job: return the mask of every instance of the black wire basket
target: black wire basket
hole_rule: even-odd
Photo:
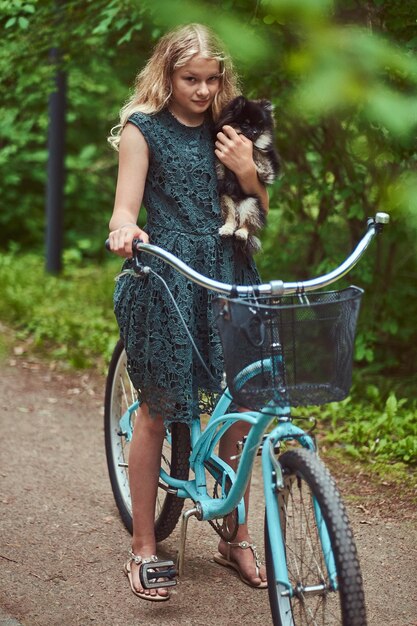
[[[352,286],[338,291],[327,291],[279,297],[216,298],[215,303],[217,322],[223,347],[227,385],[235,402],[240,406],[257,410],[267,405],[276,406],[297,406],[318,405],[341,400],[348,395],[351,384],[355,332],[363,289]]]

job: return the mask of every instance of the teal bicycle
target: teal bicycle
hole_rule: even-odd
[[[202,276],[173,255],[156,246],[139,242],[134,245],[137,270],[141,276],[152,270],[141,264],[142,254],[151,254],[163,259],[193,281],[219,294],[215,301],[219,333],[223,344],[226,385],[204,429],[197,419],[190,426],[175,424],[167,432],[162,454],[155,522],[156,539],[159,543],[170,535],[181,518],[181,533],[178,560],[179,574],[183,572],[187,523],[191,516],[210,523],[225,541],[233,541],[239,524],[245,521],[244,493],[256,455],[261,455],[265,502],[264,536],[269,598],[273,625],[278,626],[331,625],[366,626],[365,602],[359,561],[346,510],[334,481],[318,456],[314,435],[295,424],[291,416],[291,407],[322,404],[347,397],[351,383],[353,346],[362,290],[354,286],[337,291],[320,290],[348,273],[359,260],[374,237],[390,219],[386,213],[377,213],[367,224],[366,233],[350,256],[333,272],[311,280],[294,283],[275,281],[255,287],[225,285]],[[131,507],[128,474],[129,447],[139,404],[127,372],[125,348],[119,340],[110,363],[105,396],[105,438],[107,461],[113,493],[124,525],[132,532]],[[237,446],[238,467],[234,470],[216,454],[218,442],[230,425],[244,419],[250,426],[248,434]],[[192,500],[192,507],[183,512],[185,499]],[[174,578],[175,570],[168,566],[167,577]],[[243,413],[237,410],[238,406],[248,409]]]

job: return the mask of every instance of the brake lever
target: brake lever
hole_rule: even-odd
[[[140,263],[139,258],[140,251],[137,247],[137,244],[144,243],[142,239],[138,238],[134,238],[132,242],[132,252],[133,268],[123,270],[117,277],[117,279],[127,274],[134,274],[139,277],[143,277],[149,273],[149,269],[145,266]],[[110,242],[107,238],[105,242],[105,247],[107,251],[110,251]]]

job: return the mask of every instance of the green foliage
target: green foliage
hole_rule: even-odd
[[[409,465],[417,465],[417,402],[397,398],[394,392],[390,392],[387,397],[383,397],[376,385],[370,385],[365,389],[366,399],[353,401],[350,397],[340,403],[330,405],[320,412],[319,420],[324,421],[323,429],[327,443],[342,445],[347,454],[355,458],[373,462],[379,461],[392,463],[399,462]]]
[[[402,27],[394,15],[397,8],[405,17],[406,9],[398,2],[373,2],[361,7],[352,2],[338,3],[273,0],[261,3],[257,19],[266,36],[277,43],[275,60],[263,69],[268,73],[269,93],[265,93],[265,81],[258,67],[258,78],[250,77],[251,93],[271,96],[276,105],[277,139],[284,161],[284,175],[273,191],[268,227],[264,234],[264,252],[257,260],[265,278],[302,279],[331,269],[347,255],[359,239],[367,217],[379,210],[388,211],[393,219],[381,238],[348,279],[366,289],[361,316],[356,357],[374,372],[383,371],[395,377],[406,376],[416,359],[417,346],[415,328],[410,322],[417,312],[411,288],[417,273],[415,235],[417,220],[416,133],[417,67],[415,30],[405,26],[416,22],[417,6],[410,7]]]
[[[72,367],[104,369],[118,336],[117,328],[112,308],[113,277],[119,272],[121,261],[113,258],[103,265],[84,265],[82,248],[89,245],[89,241],[80,241],[80,248],[68,249],[65,254],[65,270],[59,278],[45,274],[41,257],[32,253],[23,254],[17,250],[0,255],[0,320],[15,331],[15,346],[0,342],[0,358],[12,347],[38,353]],[[320,409],[298,409],[299,414],[316,416],[321,431],[327,442],[334,446],[341,446],[351,456],[369,461],[400,462],[409,465],[417,464],[417,403],[397,399],[393,391],[385,391],[384,386],[390,389],[390,380],[379,387],[369,384],[356,389],[355,399],[349,398],[338,404],[332,404]]]
[[[14,252],[0,255],[0,290],[2,294],[0,301],[0,319],[16,330],[19,344],[29,344],[31,348],[55,360],[59,360],[77,368],[94,367],[108,361],[118,335],[116,324],[112,309],[112,300],[113,278],[118,272],[120,265],[119,260],[100,266],[85,266],[80,263],[82,255],[80,250],[74,249],[66,252],[66,268],[61,278],[45,275],[42,258],[38,255]]]
[[[11,240],[40,248],[43,243],[48,121],[48,98],[55,88],[54,78],[57,67],[51,60],[50,47],[60,47],[60,66],[67,74],[66,172],[64,225],[66,246],[74,246],[78,237],[90,237],[91,245],[87,254],[100,258],[114,195],[117,161],[116,155],[107,144],[106,138],[117,119],[118,110],[127,96],[128,84],[132,82],[135,70],[131,66],[126,70],[126,59],[134,57],[138,66],[144,59],[143,45],[130,44],[130,50],[126,49],[135,33],[137,38],[143,26],[142,9],[131,2],[87,1],[83,2],[67,1],[57,11],[55,3],[23,3],[18,0],[0,1],[0,25],[5,27],[0,52],[0,89],[2,93],[1,113],[3,122],[0,131],[0,176],[3,183],[2,202],[5,209],[0,212],[0,247],[5,249]],[[23,30],[16,17],[29,8],[29,24]],[[146,41],[153,39],[145,27],[144,34]],[[118,56],[117,45],[122,47],[123,59]]]
[[[417,317],[417,302],[413,292],[417,271],[416,239],[417,223],[416,127],[417,77],[417,4],[393,0],[371,0],[363,4],[353,0],[159,0],[68,0],[60,3],[31,0],[0,0],[1,45],[0,52],[1,127],[0,132],[0,177],[2,185],[0,220],[0,249],[6,251],[12,241],[38,250],[43,243],[49,94],[55,89],[54,78],[57,68],[48,54],[54,45],[61,51],[58,67],[66,72],[68,85],[65,206],[65,245],[85,258],[102,260],[116,177],[117,157],[105,141],[137,73],[158,37],[170,27],[193,20],[205,22],[217,29],[236,61],[245,95],[270,98],[275,105],[277,143],[283,159],[283,176],[270,192],[272,209],[264,236],[264,253],[257,258],[263,277],[296,280],[331,269],[353,248],[363,230],[365,220],[377,210],[386,210],[392,214],[392,222],[349,279],[366,289],[359,325],[356,358],[370,372],[397,378],[411,376],[417,356],[417,343],[413,320]],[[16,276],[16,292],[21,277]]]

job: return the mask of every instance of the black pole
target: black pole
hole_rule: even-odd
[[[47,174],[46,203],[46,271],[55,274],[59,273],[62,267],[63,219],[64,197],[65,167],[65,120],[66,98],[66,76],[64,71],[59,68],[59,52],[57,48],[53,48],[50,53],[51,61],[56,67],[55,88],[49,99],[48,161]]]

